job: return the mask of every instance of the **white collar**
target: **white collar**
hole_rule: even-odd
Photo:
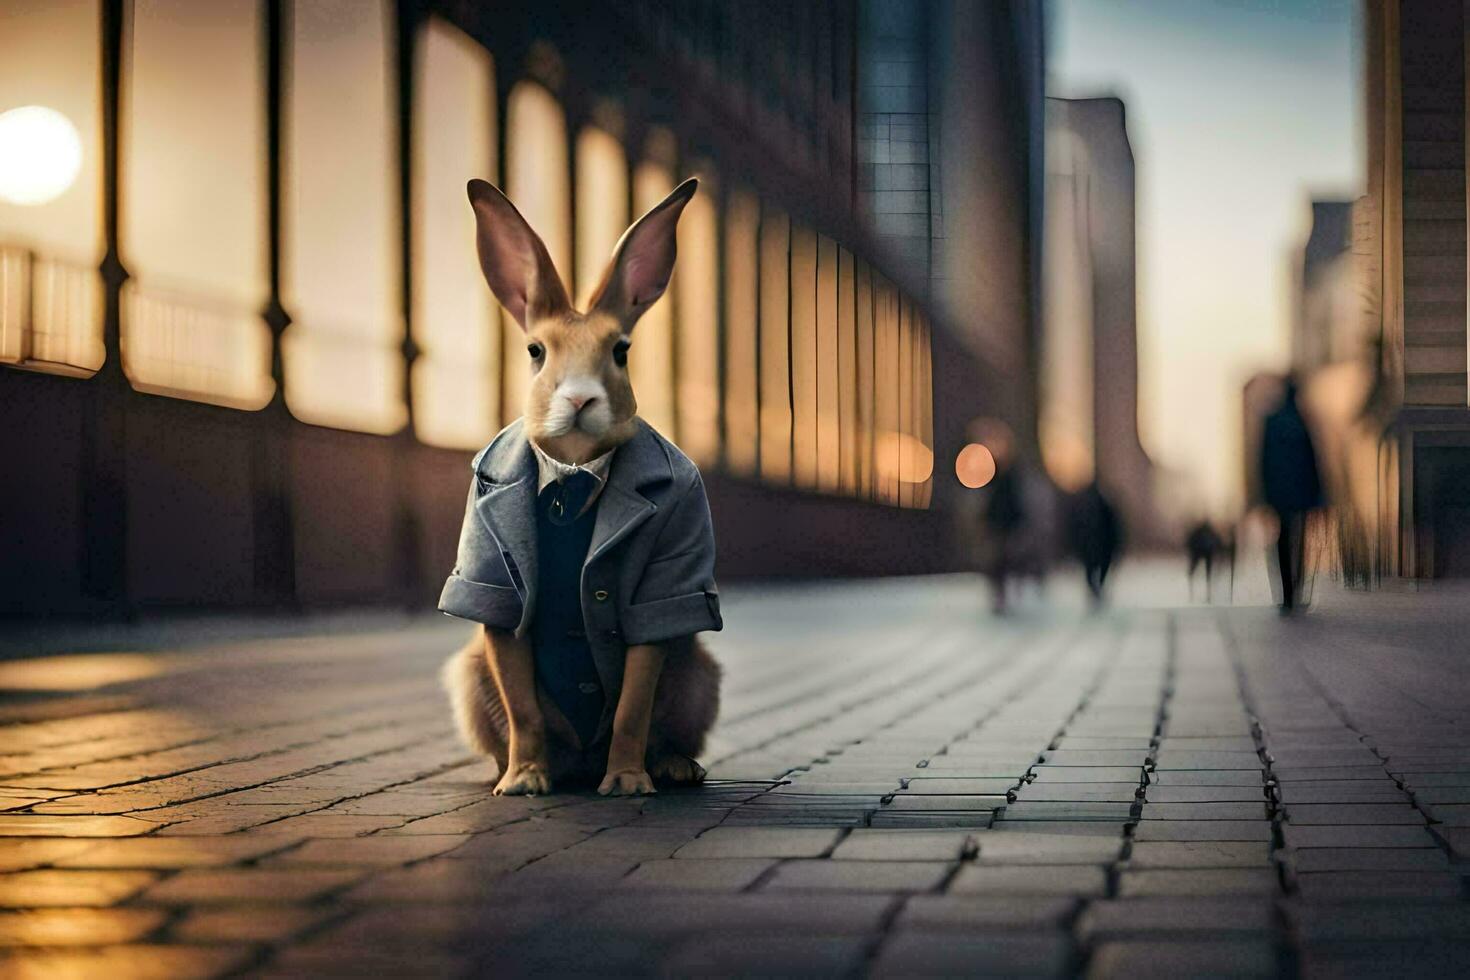
[[[537,488],[538,494],[553,482],[560,482],[578,472],[586,472],[595,478],[597,482],[596,486],[588,501],[589,504],[599,496],[606,481],[615,448],[584,464],[576,465],[564,463],[549,456],[532,440],[528,440],[537,460],[538,477]]]

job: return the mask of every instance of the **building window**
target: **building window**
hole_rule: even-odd
[[[759,462],[761,476],[772,483],[790,483],[792,468],[792,394],[789,354],[791,344],[789,295],[790,241],[791,225],[785,213],[764,205],[760,228],[759,263],[759,404],[760,417]]]
[[[621,143],[613,134],[598,126],[585,126],[578,135],[576,147],[576,245],[575,292],[577,307],[584,310],[610,261],[615,245],[629,224],[629,176],[627,158]]]
[[[100,31],[100,4],[94,0],[58,3],[53,0],[9,0],[0,7],[0,115],[9,137],[30,142],[39,131],[53,155],[25,181],[13,174],[0,189],[0,363],[56,373],[87,376],[102,366],[105,355],[102,337],[102,290],[98,266],[103,256]],[[75,174],[67,184],[56,181],[56,173]],[[28,107],[40,107],[41,112],[9,113]]]
[[[475,246],[475,221],[464,190],[470,176],[497,182],[494,64],[486,50],[443,20],[430,18],[417,38],[413,136],[412,325],[420,354],[413,366],[412,385],[415,431],[425,443],[452,448],[476,448],[487,444],[500,426],[500,310],[480,271]]]
[[[312,0],[292,4],[289,35],[289,89],[285,114],[282,293],[285,307],[294,321],[283,337],[287,404],[295,417],[310,423],[383,434],[399,431],[408,416],[404,398],[400,277],[401,234],[398,214],[395,92],[389,10],[383,0]]]
[[[123,294],[121,337],[124,366],[135,389],[246,409],[263,407],[275,392],[270,373],[271,335],[261,315],[269,298],[263,26],[258,4],[250,0],[224,0],[206,5],[180,0],[137,0],[128,6],[124,38],[125,122],[121,127],[120,250],[131,275]]]
[[[790,379],[792,407],[792,447],[795,484],[806,489],[816,489],[818,473],[817,440],[818,351],[817,346],[817,236],[811,230],[793,223],[790,238]]]
[[[679,224],[678,260],[675,269],[675,312],[677,332],[675,373],[680,446],[698,464],[708,464],[717,457],[719,446],[719,342],[719,278],[720,274],[718,189],[710,167],[700,167],[701,188],[687,206]]]
[[[724,217],[724,458],[726,466],[734,473],[748,476],[757,473],[760,423],[758,385],[758,340],[759,326],[758,283],[760,240],[760,206],[758,198],[747,190],[734,188],[727,198]]]
[[[848,250],[837,247],[836,321],[837,435],[838,439],[837,490],[844,495],[855,495],[860,492],[858,455],[860,446],[858,409],[859,395],[859,379],[857,369],[858,335],[857,303],[858,297],[854,258]]]
[[[839,305],[838,282],[839,275],[838,248],[832,239],[819,235],[817,239],[816,292],[816,467],[817,487],[824,492],[837,493],[840,485],[840,424],[838,323]]]
[[[519,211],[541,237],[559,274],[564,279],[572,268],[571,236],[572,232],[568,139],[564,111],[552,93],[538,83],[522,80],[509,92],[506,142],[507,193]],[[503,366],[503,403],[505,419],[521,417],[531,378],[524,334],[513,318],[502,312],[505,360]]]
[[[666,436],[676,441],[680,438],[677,422],[673,374],[675,359],[674,313],[678,303],[678,279],[670,284],[666,295],[642,316],[635,331],[633,347],[629,355],[629,369],[641,417]],[[634,214],[641,216],[665,198],[675,187],[676,145],[673,134],[665,129],[655,129],[646,140],[643,158],[635,168],[633,176]]]

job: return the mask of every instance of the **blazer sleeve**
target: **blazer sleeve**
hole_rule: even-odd
[[[626,644],[657,643],[723,627],[714,575],[715,547],[712,521],[702,480],[696,475],[690,485],[678,499],[659,534],[628,607],[624,610],[622,630]]]
[[[519,627],[522,611],[522,599],[510,576],[498,543],[476,511],[478,481],[472,481],[458,547],[456,564],[441,593],[438,609],[446,614],[480,623],[495,629],[514,630]]]

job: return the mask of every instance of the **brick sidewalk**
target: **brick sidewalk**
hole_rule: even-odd
[[[1396,656],[1393,644],[1335,607],[1287,624],[1259,609],[1028,613],[1004,623],[986,617],[974,582],[944,579],[736,591],[727,602],[728,631],[711,642],[727,669],[724,713],[709,752],[710,784],[645,800],[488,798],[489,767],[456,745],[432,674],[464,629],[439,617],[355,635],[255,639],[240,645],[0,663],[0,934],[1,976],[709,974],[808,975],[1462,975],[1469,969],[1470,743],[1458,700],[1439,700],[1373,665]],[[1343,645],[1371,632],[1377,645],[1332,671]]]

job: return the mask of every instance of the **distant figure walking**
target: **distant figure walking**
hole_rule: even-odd
[[[1122,540],[1121,524],[1116,510],[1103,493],[1095,480],[1071,499],[1068,514],[1069,543],[1074,554],[1082,564],[1093,605],[1101,606],[1104,600],[1105,582],[1121,548]]]
[[[1213,571],[1215,559],[1225,547],[1224,540],[1208,520],[1202,520],[1192,528],[1186,538],[1185,544],[1188,560],[1188,575],[1189,594],[1192,599],[1196,571],[1203,563],[1205,580],[1205,598],[1207,602],[1211,600]]]
[[[987,545],[990,551],[987,573],[992,585],[992,607],[998,615],[1007,611],[1007,592],[1009,580],[1015,575],[1023,541],[1022,531],[1026,523],[1026,512],[1021,475],[1009,459],[997,458],[997,472],[988,487],[989,493],[982,517]]]
[[[1283,614],[1292,613],[1299,601],[1304,572],[1305,530],[1308,515],[1323,504],[1322,488],[1312,438],[1298,405],[1298,388],[1295,378],[1287,377],[1281,405],[1265,419],[1262,438],[1261,476],[1264,501],[1276,514],[1279,521],[1276,562],[1281,591],[1280,607]]]

